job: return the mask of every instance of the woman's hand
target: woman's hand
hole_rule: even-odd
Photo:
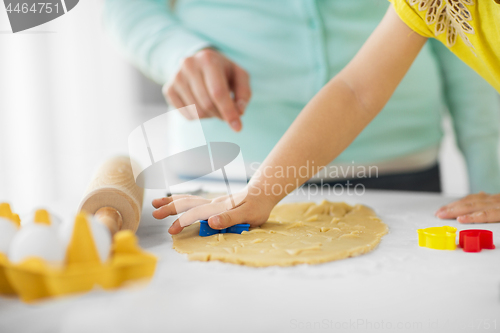
[[[196,196],[186,195],[175,195],[171,197],[166,197],[153,200],[152,204],[157,209],[153,212],[153,216],[157,219],[161,219],[184,212],[172,225],[169,229],[169,233],[174,235],[179,233],[187,226],[199,220],[204,220],[208,219],[209,226],[214,229],[223,229],[241,223],[248,223],[252,227],[259,226],[266,222],[274,205],[264,196],[260,196],[248,194],[246,190],[233,195],[233,198],[226,196],[221,197],[211,200]],[[233,202],[239,202],[234,209]]]
[[[462,199],[440,208],[436,213],[436,216],[442,219],[452,219],[456,218],[458,222],[466,224],[471,223],[481,223],[500,222],[500,194],[491,195],[481,192],[480,193],[469,195]]]
[[[227,122],[234,131],[240,131],[242,127],[240,117],[243,113],[251,96],[251,90],[249,80],[249,76],[246,71],[214,49],[207,48],[200,51],[190,57],[185,58],[178,72],[172,81],[163,86],[163,94],[169,103],[177,108],[181,108],[195,103],[200,118],[216,117]]]

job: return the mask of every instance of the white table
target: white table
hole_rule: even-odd
[[[138,232],[141,246],[159,257],[157,271],[152,281],[146,286],[109,292],[98,290],[82,295],[27,305],[16,299],[0,298],[0,332],[258,332],[286,332],[370,331],[447,332],[500,331],[500,224],[461,225],[454,221],[442,221],[432,216],[437,208],[454,199],[436,195],[398,192],[368,191],[362,196],[324,197],[310,198],[318,202],[322,199],[365,204],[375,209],[378,215],[389,225],[390,231],[373,252],[359,257],[313,266],[304,265],[287,268],[251,268],[217,262],[190,262],[185,255],[178,254],[172,248],[172,241],[167,231],[171,221],[156,221],[151,216],[151,199],[163,195],[158,191],[147,191],[142,222]],[[416,229],[443,225],[450,225],[462,230],[476,227],[493,231],[497,250],[484,250],[479,253],[466,253],[459,249],[455,251],[441,251],[418,247]],[[291,195],[285,201],[306,201],[305,197]]]

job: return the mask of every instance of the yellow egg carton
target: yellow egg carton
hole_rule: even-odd
[[[447,226],[443,226],[441,227],[433,227],[422,229],[417,230],[419,238],[418,237],[419,246],[423,247],[427,247],[432,249],[443,250],[456,250],[456,233],[457,229],[453,227]]]
[[[5,218],[10,220],[18,227],[20,227],[20,223],[21,221],[19,215],[12,212],[10,205],[7,203],[0,203],[0,218]]]
[[[94,242],[86,214],[80,213],[76,218],[70,243],[67,248],[65,264],[61,267],[56,267],[37,257],[30,257],[18,264],[10,262],[4,254],[0,253],[0,294],[11,295],[18,295],[22,300],[27,302],[34,301],[39,299],[89,291],[98,286],[108,290],[116,288],[132,280],[149,279],[153,276],[156,266],[157,258],[141,249],[137,243],[137,238],[131,230],[118,231],[113,237],[112,252],[109,258],[105,263],[101,262]]]

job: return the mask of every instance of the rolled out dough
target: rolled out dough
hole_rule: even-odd
[[[173,248],[180,253],[187,253],[190,260],[206,261],[213,260],[258,267],[271,266],[288,266],[300,264],[315,264],[352,257],[366,253],[374,249],[388,230],[387,226],[382,222],[370,208],[360,205],[351,206],[345,203],[336,203],[324,201],[319,204],[311,203],[297,203],[283,204],[274,208],[267,222],[260,227],[252,228],[247,232],[241,234],[219,234],[206,237],[199,237],[199,222],[186,228],[179,234],[173,236]]]

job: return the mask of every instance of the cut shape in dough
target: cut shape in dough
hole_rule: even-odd
[[[319,204],[311,203],[292,203],[279,205],[273,209],[268,221],[258,228],[252,228],[247,232],[240,234],[218,234],[206,237],[199,237],[199,222],[187,227],[179,234],[173,236],[173,248],[180,253],[187,253],[190,260],[207,261],[214,260],[257,267],[274,266],[290,266],[300,264],[317,264],[357,256],[373,250],[387,232],[388,228],[376,215],[372,209],[362,205],[351,206],[345,203],[336,203],[324,201]]]

